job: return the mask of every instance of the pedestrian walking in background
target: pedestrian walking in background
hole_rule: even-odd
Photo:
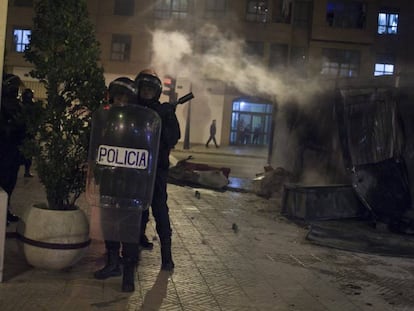
[[[216,141],[215,134],[216,136],[216,120],[212,120],[212,122],[210,126],[210,135],[205,145],[207,149],[210,146],[208,146],[212,139],[214,143],[216,148],[218,148],[219,147]]]
[[[151,209],[156,225],[156,230],[160,240],[161,248],[161,270],[170,271],[174,269],[174,264],[171,251],[171,242],[172,232],[169,214],[169,208],[167,204],[167,182],[169,166],[170,166],[169,157],[171,149],[175,146],[180,138],[180,127],[175,112],[175,106],[167,103],[161,104],[159,100],[162,90],[162,84],[157,74],[151,69],[145,69],[136,76],[135,80],[138,90],[138,104],[149,108],[157,112],[161,119],[162,124],[157,166]],[[149,220],[149,209],[142,212],[141,233],[141,246],[144,248],[152,248],[152,244],[145,235],[146,227]]]

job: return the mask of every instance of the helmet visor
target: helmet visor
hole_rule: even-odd
[[[158,91],[157,87],[150,83],[142,82],[139,91],[139,95],[141,99],[148,100],[155,99]]]
[[[121,94],[116,94],[113,98],[113,104],[117,106],[122,106],[126,105],[130,103],[131,104],[135,104],[133,97],[129,96],[127,95],[129,94],[123,94],[119,93]]]

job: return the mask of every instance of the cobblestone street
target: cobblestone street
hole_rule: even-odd
[[[131,295],[120,291],[121,276],[101,281],[93,279],[93,271],[101,267],[104,261],[104,244],[94,239],[85,257],[68,271],[50,271],[32,268],[26,264],[19,249],[17,240],[10,236],[6,241],[4,282],[0,284],[0,307],[1,311],[10,310],[213,310],[333,310],[414,310],[414,301],[412,297],[414,260],[409,258],[395,258],[348,252],[316,246],[306,240],[307,228],[292,223],[280,215],[280,208],[278,199],[262,199],[254,194],[228,191],[222,192],[169,185],[169,202],[173,227],[173,253],[176,266],[174,273],[160,272],[160,252],[152,218],[146,235],[154,239],[155,246],[152,251],[143,251],[135,282],[137,290]],[[44,200],[44,194],[37,178],[27,179],[20,176],[12,204],[14,212],[20,215],[28,204]],[[88,214],[88,206],[83,198],[79,203]],[[10,225],[7,232],[14,231],[14,225]],[[195,194],[196,189],[200,194],[199,198]]]

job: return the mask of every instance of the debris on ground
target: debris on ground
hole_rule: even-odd
[[[281,167],[277,167],[275,170],[272,166],[264,166],[264,172],[259,174],[256,178],[253,179],[253,187],[254,191],[257,195],[268,199],[271,197],[276,195],[279,196],[283,193],[283,184],[290,182],[292,178],[292,174],[288,171]]]
[[[199,191],[196,190],[195,193],[195,197],[198,199],[200,199],[201,196]]]
[[[236,234],[238,231],[238,225],[235,223],[233,223],[232,225],[232,229]]]
[[[170,167],[169,172],[169,176],[172,181],[183,184],[198,185],[214,189],[223,189],[229,184],[229,180],[230,168],[216,167],[200,163],[188,162],[194,158],[190,155],[188,158],[178,161],[175,166]]]

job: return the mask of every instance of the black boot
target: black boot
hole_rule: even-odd
[[[135,288],[135,283],[134,285],[135,279],[135,278],[136,259],[130,258],[124,258],[123,261],[123,270],[122,287],[122,291],[125,292],[134,292]]]
[[[170,271],[172,271],[174,268],[174,263],[172,259],[171,248],[171,242],[167,242],[169,243],[161,243],[161,257],[162,261],[161,270]]]
[[[150,250],[154,249],[153,248],[153,243],[150,242],[145,233],[146,231],[147,224],[149,220],[149,212],[148,210],[144,210],[142,214],[140,232],[140,245],[139,245],[141,249]]]
[[[153,243],[149,241],[149,240],[145,234],[143,235],[141,235],[140,242],[140,247],[145,250],[152,250],[153,248]]]
[[[106,264],[103,268],[99,270],[94,273],[94,277],[97,279],[106,279],[110,277],[119,276],[121,275],[120,262],[119,251],[117,250],[108,250],[107,256],[107,260]]]

